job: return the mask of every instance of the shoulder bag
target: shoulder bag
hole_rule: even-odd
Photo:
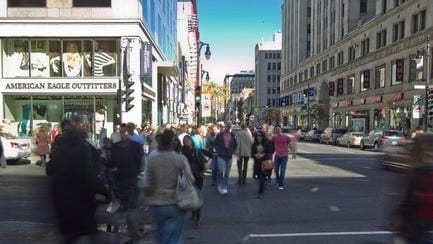
[[[197,189],[193,184],[191,179],[185,173],[184,165],[181,165],[178,158],[176,160],[176,165],[178,170],[177,183],[176,194],[177,206],[181,209],[186,211],[190,211],[198,209],[203,205],[203,201],[199,194]]]
[[[274,162],[273,161],[268,159],[269,160],[263,160],[262,163],[262,171],[271,170],[275,168]]]

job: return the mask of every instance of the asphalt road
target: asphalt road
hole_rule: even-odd
[[[205,204],[203,208],[202,225],[197,229],[193,229],[191,220],[187,220],[184,243],[302,243],[391,243],[392,236],[388,229],[388,217],[391,210],[398,202],[403,176],[399,174],[382,170],[376,161],[381,157],[380,153],[313,143],[299,143],[297,159],[289,159],[284,190],[277,190],[274,179],[267,184],[263,200],[256,198],[258,186],[256,180],[252,179],[252,161],[250,162],[249,173],[246,185],[238,186],[237,181],[237,171],[235,161],[233,163],[228,195],[220,196],[215,188],[210,185],[210,176],[206,177],[204,189]],[[55,236],[55,221],[49,201],[49,183],[43,175],[43,168],[32,165],[21,165],[0,169],[0,230],[4,230],[0,236],[0,243],[56,243]],[[148,239],[147,243],[153,243],[153,239]],[[46,237],[51,233],[54,237]]]
[[[185,235],[185,243],[346,243],[391,243],[392,236],[388,229],[388,217],[392,208],[398,201],[400,195],[402,176],[392,172],[383,171],[379,166],[377,160],[381,157],[380,153],[310,143],[299,143],[297,159],[289,159],[286,177],[286,186],[284,190],[277,190],[274,179],[268,184],[263,199],[256,199],[257,182],[249,176],[246,186],[238,186],[236,178],[236,166],[232,167],[232,178],[230,182],[229,192],[228,196],[220,196],[213,187],[209,186],[209,181],[205,189],[205,202],[202,225],[198,230],[192,229],[190,222]]]

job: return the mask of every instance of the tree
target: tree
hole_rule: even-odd
[[[244,101],[242,97],[237,102],[236,106],[237,105],[238,116],[237,118],[240,122],[244,121],[244,113],[243,109]]]
[[[325,105],[321,104],[313,104],[309,109],[310,118],[318,122],[318,127],[322,128],[322,125],[326,125],[329,119],[329,114],[328,109]]]

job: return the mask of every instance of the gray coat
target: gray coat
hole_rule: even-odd
[[[235,151],[235,155],[243,157],[251,157],[252,146],[253,142],[254,142],[253,137],[249,129],[246,128],[241,130],[236,133],[236,138],[237,146]]]

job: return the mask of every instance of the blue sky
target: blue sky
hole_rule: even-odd
[[[199,22],[200,40],[210,44],[212,54],[210,60],[205,60],[204,55],[205,47],[202,48],[202,58],[203,70],[208,71],[210,76],[211,80],[217,83],[222,83],[225,74],[233,74],[242,70],[254,70],[254,46],[262,40],[267,41],[271,41],[274,33],[281,30],[281,6],[284,0],[197,0]]]

